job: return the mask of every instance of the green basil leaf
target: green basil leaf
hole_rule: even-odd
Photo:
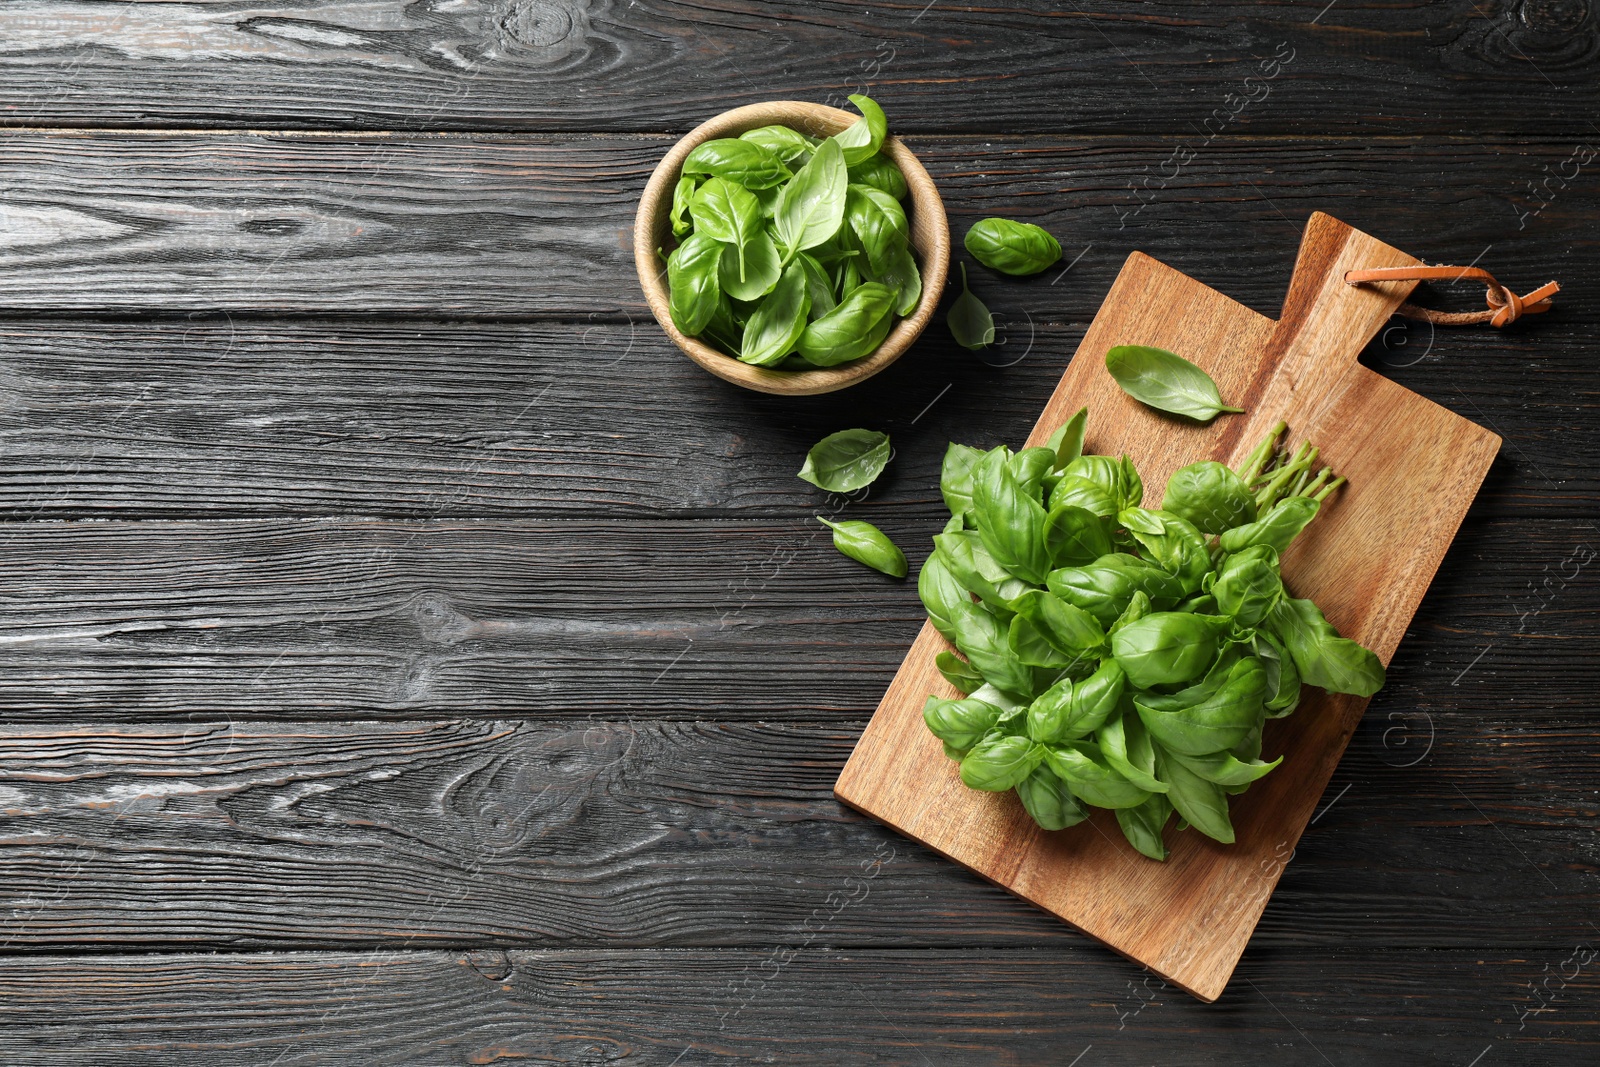
[[[876,273],[882,273],[892,254],[907,247],[909,239],[909,225],[902,207],[896,199],[870,186],[848,185],[847,190],[845,218],[866,253],[870,269]]]
[[[1115,808],[1133,807],[1144,802],[1151,794],[1124,778],[1107,763],[1098,745],[1092,742],[1079,740],[1044,747],[1044,763],[1066,782],[1074,795],[1096,807]]]
[[[910,191],[903,174],[895,163],[881,151],[858,163],[848,165],[847,174],[849,182],[868,185],[881,190],[898,200],[904,200]]]
[[[1220,534],[1242,524],[1255,522],[1258,516],[1253,494],[1236,473],[1216,461],[1205,461],[1179,468],[1168,480],[1161,506],[1163,510],[1183,517],[1205,534]]]
[[[895,293],[894,311],[898,316],[907,317],[914,311],[922,296],[922,284],[920,271],[908,246],[900,245],[891,250],[882,270],[873,271],[869,279],[885,286]]]
[[[743,264],[744,251],[764,224],[759,200],[743,187],[713,176],[705,182],[695,194],[692,208],[697,231],[732,247],[738,263],[738,277],[742,281],[747,270]]]
[[[1385,669],[1374,653],[1354,641],[1341,637],[1312,601],[1284,596],[1268,616],[1267,625],[1281,640],[1292,658],[1303,682],[1320,687],[1329,692],[1369,696],[1381,689],[1385,681]]]
[[[745,363],[760,366],[774,366],[794,350],[806,326],[809,306],[805,268],[796,261],[785,268],[773,292],[755,308],[745,326],[739,359]]]
[[[836,142],[842,150],[845,163],[859,164],[876,155],[887,134],[887,119],[880,106],[866,95],[853,94],[848,98],[862,114],[862,118],[830,139]]]
[[[1054,510],[1068,506],[1080,508],[1096,516],[1107,518],[1114,517],[1122,507],[1120,499],[1100,485],[1085,478],[1074,474],[1063,474],[1052,490],[1049,500],[1050,509]]]
[[[1130,701],[1125,699],[1117,713],[1109,716],[1098,731],[1096,736],[1103,755],[1109,765],[1132,783],[1149,792],[1165,793],[1170,787],[1155,776],[1155,760],[1154,745]]]
[[[771,153],[787,166],[803,164],[817,148],[817,141],[789,127],[780,125],[770,125],[747,131],[740,135],[739,139],[757,144]]]
[[[925,561],[919,573],[918,584],[918,593],[930,620],[937,631],[949,641],[954,641],[955,630],[950,618],[957,609],[955,605],[972,603],[971,594],[953,575],[940,556],[936,553]]]
[[[964,753],[978,743],[995,725],[1001,714],[1000,708],[978,699],[946,700],[930,696],[926,701],[923,713],[925,723],[931,732],[951,748]]]
[[[964,695],[968,695],[985,685],[982,675],[966,661],[951,652],[940,652],[935,659],[936,668],[949,683]]]
[[[1124,345],[1111,348],[1106,355],[1107,369],[1123,390],[1134,399],[1156,409],[1206,422],[1223,412],[1240,412],[1244,409],[1225,406],[1213,380],[1198,366],[1169,351],[1148,346]]]
[[[1207,781],[1176,760],[1158,754],[1158,768],[1170,787],[1166,797],[1178,813],[1191,825],[1207,836],[1223,843],[1232,844],[1236,838],[1229,818],[1227,795],[1218,785]]]
[[[743,275],[740,274],[740,258],[735,249],[726,245],[719,263],[718,279],[723,290],[735,300],[756,301],[773,290],[781,276],[782,266],[776,247],[765,232],[757,231],[743,250]]]
[[[1037,446],[1023,449],[1011,455],[1007,462],[1022,492],[1027,496],[1036,500],[1042,499],[1042,482],[1051,472],[1054,462],[1054,455],[1049,449]]]
[[[957,582],[978,596],[1008,620],[1014,612],[1017,600],[1033,588],[1014,576],[990,554],[975,530],[962,530],[943,533],[934,537],[936,553]]]
[[[972,488],[973,468],[986,454],[978,449],[950,442],[941,466],[940,489],[946,506],[953,515],[962,515],[973,510]]]
[[[675,237],[681,239],[688,235],[693,226],[691,214],[691,203],[700,181],[700,176],[686,174],[681,176],[675,186],[670,215],[671,228]]]
[[[1136,590],[1132,595],[1127,606],[1124,610],[1106,631],[1108,635],[1112,634],[1152,612],[1153,606],[1149,596],[1141,590]]]
[[[1137,807],[1116,809],[1116,818],[1126,839],[1140,853],[1152,859],[1163,861],[1170,855],[1163,841],[1163,829],[1172,812],[1171,803],[1162,795],[1153,795]]]
[[[1188,521],[1172,513],[1138,508],[1128,508],[1119,513],[1118,520],[1145,551],[1147,557],[1178,579],[1185,594],[1194,593],[1212,568],[1210,552],[1204,535]]]
[[[1276,718],[1286,716],[1298,706],[1302,683],[1294,661],[1277,638],[1263,630],[1256,630],[1253,640],[1252,650],[1255,657],[1262,663],[1266,676],[1267,697],[1264,706],[1268,717]]]
[[[1054,568],[1086,565],[1113,551],[1113,545],[1103,520],[1083,508],[1068,504],[1053,508],[1047,513],[1043,534],[1046,549]]]
[[[833,545],[843,554],[873,569],[895,578],[905,578],[908,572],[908,563],[902,551],[878,528],[864,521],[850,520],[836,523],[818,516],[818,520],[833,530]]]
[[[1046,586],[1055,595],[1093,615],[1103,626],[1110,626],[1127,609],[1135,593],[1142,591],[1153,602],[1174,603],[1182,594],[1181,582],[1160,567],[1126,553],[1111,553],[1086,566],[1058,568],[1047,574]]]
[[[1046,513],[1038,500],[1023,490],[1008,463],[1007,450],[1002,447],[988,453],[973,471],[973,519],[983,543],[997,561],[1016,577],[1033,584],[1042,585],[1051,568],[1044,538]]]
[[[1018,619],[1013,621],[1014,633],[1017,620],[1024,621],[1037,633],[1035,640],[1042,641],[1055,651],[1054,659],[1062,662],[1031,662],[1037,666],[1055,666],[1066,667],[1089,661],[1107,651],[1105,632],[1097,620],[1087,612],[1045,591],[1032,589],[1015,600]]]
[[[1167,752],[1169,757],[1203,779],[1222,786],[1238,786],[1247,785],[1261,778],[1281,764],[1282,757],[1268,763],[1256,759],[1241,761],[1228,752],[1220,752],[1202,756],[1188,756],[1173,752]]]
[[[1126,456],[1120,458],[1098,455],[1080,455],[1062,468],[1063,478],[1080,478],[1101,488],[1116,505],[1109,514],[1113,515],[1122,510],[1139,506],[1143,495],[1143,483],[1137,471]],[[1052,497],[1052,507],[1058,502]]]
[[[693,233],[670,256],[667,263],[670,314],[676,327],[687,336],[697,336],[703,332],[718,310],[722,295],[718,282],[718,264],[725,246],[700,233]]]
[[[1056,467],[1060,469],[1065,468],[1082,453],[1088,411],[1087,407],[1083,407],[1051,435],[1046,445],[1056,453]]]
[[[1020,697],[1031,698],[1034,688],[1034,680],[1031,671],[1012,656],[1007,643],[1007,631],[993,613],[980,604],[952,604],[951,621],[956,633],[954,641],[956,647],[983,676],[986,681],[1001,690]]]
[[[962,781],[970,788],[996,792],[1011,789],[1030,775],[1043,759],[1043,749],[1023,737],[1005,736],[979,741],[962,759],[960,774]]]
[[[1119,707],[1125,686],[1125,674],[1115,660],[1107,659],[1092,675],[1079,681],[1063,678],[1035,698],[1028,708],[1028,736],[1041,743],[1052,744],[1086,737],[1102,727]]]
[[[836,141],[830,138],[817,149],[810,159],[785,186],[774,217],[774,228],[787,256],[822,244],[835,236],[843,223],[846,199],[847,177],[843,155]]]
[[[875,283],[863,283],[846,296],[834,309],[809,324],[802,334],[798,345],[801,356],[816,366],[832,366],[866,356],[876,349],[886,335],[893,321],[894,294],[885,286]]]
[[[1000,218],[986,218],[973,225],[964,238],[965,249],[986,267],[1015,276],[1030,275],[1044,270],[1060,260],[1062,252],[1059,242],[1046,231],[1037,225]]]
[[[1263,714],[1263,702],[1267,693],[1265,671],[1254,657],[1243,657],[1232,665],[1223,683],[1212,696],[1194,705],[1171,711],[1160,711],[1151,707],[1149,698],[1141,693],[1133,698],[1141,722],[1156,741],[1174,752],[1186,755],[1202,756],[1231,749],[1244,740],[1252,730],[1259,728]]]
[[[827,272],[815,258],[807,253],[798,253],[795,260],[805,272],[806,287],[809,303],[808,317],[813,320],[831,311],[837,304],[833,291],[831,280]]]
[[[765,147],[748,140],[726,138],[711,140],[700,144],[687,155],[681,173],[713,175],[749,189],[777,186],[790,178],[790,172],[780,159]]]
[[[1268,545],[1258,545],[1224,557],[1211,590],[1219,612],[1232,617],[1237,625],[1253,629],[1262,622],[1286,593],[1278,572],[1278,553]]]
[[[1045,766],[1041,765],[1014,787],[1026,811],[1043,830],[1058,830],[1079,823],[1088,817],[1088,813],[1072,795],[1066,783]]]
[[[958,344],[975,352],[993,344],[995,337],[995,329],[993,317],[986,307],[968,288],[964,262],[961,266],[962,274],[962,291],[952,305],[947,317],[947,325]]]
[[[1126,671],[1130,682],[1140,688],[1184,683],[1201,676],[1216,657],[1226,621],[1217,617],[1173,612],[1158,612],[1146,616],[1120,629],[1111,639],[1113,654]]]
[[[828,435],[811,448],[797,476],[829,492],[848,493],[871,484],[886,467],[891,454],[889,437],[884,433],[862,429],[848,429]]]
[[[1236,553],[1253,546],[1262,545],[1269,546],[1281,554],[1293,540],[1315,517],[1320,507],[1320,501],[1300,496],[1290,496],[1281,500],[1258,520],[1224,531],[1218,541],[1224,552]]]

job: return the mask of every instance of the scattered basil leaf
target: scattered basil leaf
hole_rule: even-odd
[[[972,294],[968,286],[964,262],[961,266],[962,278],[962,292],[953,303],[947,317],[947,324],[957,343],[973,351],[981,350],[993,344],[995,337],[993,316],[978,298]]]
[[[693,224],[691,214],[691,202],[699,184],[699,176],[684,173],[675,185],[672,204],[669,217],[673,235],[680,240],[689,234]]]
[[[1038,225],[999,218],[984,218],[969,229],[964,240],[965,249],[985,266],[1003,273],[1018,276],[1030,275],[1045,270],[1060,259],[1062,251],[1059,241]]]
[[[888,463],[891,453],[889,436],[883,433],[864,429],[848,429],[828,435],[810,449],[798,477],[829,492],[847,493],[867,486],[879,476]]]
[[[843,554],[871,568],[896,578],[905,578],[908,573],[908,563],[902,551],[878,528],[864,521],[849,520],[836,523],[817,515],[819,520],[833,531],[833,545]]]
[[[1242,409],[1224,405],[1214,381],[1198,366],[1167,350],[1147,346],[1123,345],[1111,348],[1106,355],[1106,367],[1120,387],[1131,397],[1156,409],[1206,422],[1223,412],[1239,413]]]

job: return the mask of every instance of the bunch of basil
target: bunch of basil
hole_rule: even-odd
[[[838,134],[819,141],[788,127],[774,125],[703,143],[687,154],[669,215],[678,246],[666,257],[671,317],[679,330],[751,365],[790,370],[830,367],[869,355],[883,341],[897,317],[908,315],[922,298],[921,275],[910,249],[908,220],[902,203],[909,191],[902,172],[880,149],[888,129],[883,111],[869,97],[852,95],[862,117]]]
[[[1315,516],[1323,500],[1343,482],[1325,467],[1314,474],[1317,450],[1278,451],[1281,422],[1236,472],[1217,462],[1194,463],[1172,474],[1159,509],[1142,507],[1143,482],[1129,459],[1081,453],[1086,409],[1059,430],[1044,448],[978,450],[952,443],[944,460],[940,489],[953,515],[919,575],[919,592],[932,623],[961,653],[940,653],[937,667],[964,699],[928,698],[923,717],[970,788],[996,791],[1015,789],[1027,811],[1046,830],[1083,821],[1090,806],[1114,809],[1124,835],[1144,856],[1166,859],[1162,831],[1171,814],[1220,842],[1233,841],[1227,799],[1279,765],[1260,760],[1264,720],[1294,711],[1304,682],[1334,692],[1370,695],[1383,685],[1385,670],[1371,651],[1338,635],[1313,602],[1291,597],[1279,574],[1279,555]]]

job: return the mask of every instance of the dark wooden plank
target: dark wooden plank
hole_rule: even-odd
[[[487,716],[860,720],[876,705],[922,621],[914,583],[891,580],[837,554],[819,523],[799,518],[766,522],[642,521],[627,524],[521,520],[10,523],[0,534],[7,565],[0,577],[0,634],[8,663],[0,706],[12,721],[161,717],[218,711],[254,716],[390,717],[440,710]],[[1404,708],[1471,696],[1477,707],[1522,700],[1569,712],[1592,707],[1600,623],[1592,608],[1596,565],[1584,553],[1598,548],[1592,524],[1578,520],[1478,523],[1471,517],[1411,628],[1391,683]],[[841,512],[879,522],[919,566],[943,520],[933,514],[897,515],[865,503]]]
[[[791,942],[844,886],[851,906],[826,919],[827,944],[859,946],[1076,946],[1084,941],[1067,926],[838,803],[830,792],[861,724],[415,722],[284,725],[198,716],[167,724],[0,728],[0,901],[10,902],[3,951],[152,946],[489,945],[756,945]],[[1368,717],[1252,942],[1287,954],[1361,940],[1388,948],[1557,947],[1592,936],[1587,907],[1600,874],[1593,786],[1600,749],[1583,719],[1528,712],[1385,716],[1381,705]]]
[[[816,1064],[985,1064],[1150,1063],[1152,1050],[1180,1049],[1184,1063],[1459,1066],[1473,1060],[1540,1067],[1590,1062],[1597,1051],[1596,966],[1568,947],[1534,953],[1390,952],[1361,945],[1302,957],[1247,952],[1237,979],[1216,1005],[1198,1004],[1093,947],[1003,952],[841,951],[819,945],[804,951],[381,952],[325,954],[15,957],[0,962],[0,1051],[17,1067],[77,1062],[117,1065],[260,1065],[548,1062],[664,1067],[750,1062]],[[1527,984],[1561,972],[1571,979],[1551,978],[1548,1010],[1520,1017],[1533,1003]]]
[[[154,310],[505,316],[624,314],[647,319],[627,243],[638,192],[670,142],[660,137],[576,136],[46,133],[8,130],[0,138],[9,171],[8,245],[0,254],[0,312],[142,313]],[[1129,250],[1140,249],[1267,314],[1278,312],[1305,218],[1318,208],[1428,261],[1483,262],[1510,284],[1529,288],[1557,276],[1566,287],[1557,320],[1593,323],[1600,300],[1600,235],[1591,223],[1600,207],[1600,183],[1578,180],[1550,186],[1549,202],[1529,199],[1528,184],[1571,169],[1574,147],[1565,141],[1316,141],[1230,137],[1216,141],[1167,181],[1160,165],[1179,143],[1172,138],[917,138],[912,143],[940,184],[955,233],[988,214],[1025,216],[1058,232],[1070,256],[1085,255],[1067,279],[1052,271],[1021,284],[982,274],[977,289],[1019,318],[1045,322],[1089,321]]]
[[[212,0],[115,6],[55,0],[13,0],[0,18],[7,62],[0,76],[8,122],[23,125],[212,125],[407,128],[682,130],[729,106],[774,98],[824,99],[870,89],[906,129],[1176,133],[1199,142],[1219,128],[1280,132],[1520,133],[1535,117],[1542,129],[1588,139],[1595,107],[1596,27],[1583,4],[1446,3],[1404,6],[1214,3],[1164,10],[1130,2],[1053,5],[1040,0],[987,8],[910,1],[873,5],[735,2],[512,3],[417,6]]]

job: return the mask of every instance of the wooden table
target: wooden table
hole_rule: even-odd
[[[1584,0],[1452,1],[1424,6],[1201,4],[853,5],[485,0],[424,4],[12,2],[0,7],[3,193],[0,497],[7,521],[0,583],[1,1063],[22,1064],[958,1064],[1578,1064],[1600,1057],[1600,741],[1597,737],[1600,417],[1592,333],[1600,319],[1600,18]],[[1145,250],[1269,315],[1276,312],[1305,217],[1319,208],[1431,262],[1482,263],[1520,291],[1559,278],[1558,310],[1503,332],[1393,325],[1365,356],[1381,372],[1503,435],[1506,444],[1223,999],[1206,1007],[955,866],[841,807],[829,788],[921,620],[915,590],[838,557],[811,516],[829,502],[792,474],[815,438],[850,425],[887,429],[898,453],[886,477],[847,513],[882,525],[920,563],[942,518],[935,476],[945,441],[1017,442],[1027,431],[1127,252]],[[837,99],[868,87],[941,184],[956,233],[991,213],[1037,220],[1062,238],[1071,270],[982,290],[1010,327],[988,364],[956,346],[938,325],[891,371],[845,394],[791,401],[735,390],[682,359],[644,312],[627,247],[635,197],[674,136],[723,108],[768,98]],[[1457,308],[1482,299],[1463,286],[1436,295]]]

